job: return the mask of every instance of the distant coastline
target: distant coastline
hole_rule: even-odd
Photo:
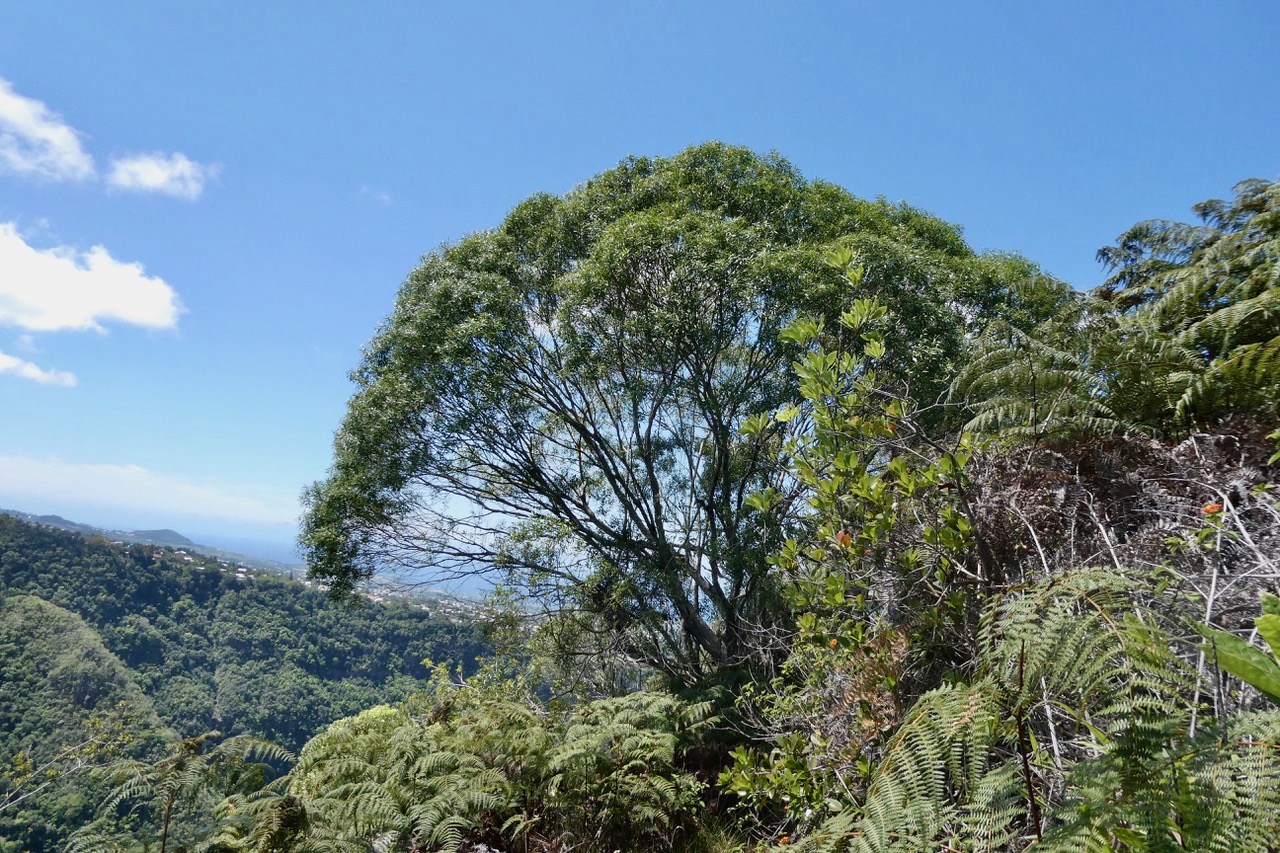
[[[283,574],[302,574],[305,568],[294,552],[292,543],[208,533],[196,533],[189,537],[172,529],[140,529],[129,531],[99,526],[71,520],[57,514],[38,514],[14,509],[0,508],[0,514],[7,514],[28,522],[41,524],[87,535],[94,535],[127,544],[144,544],[175,548],[184,548],[193,552]]]

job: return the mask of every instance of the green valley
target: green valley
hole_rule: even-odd
[[[20,751],[38,765],[100,732],[124,726],[128,751],[139,756],[166,740],[199,735],[209,730],[267,738],[295,751],[330,722],[377,703],[411,696],[425,684],[434,662],[449,662],[469,672],[489,646],[475,623],[461,618],[433,618],[424,602],[401,598],[354,607],[332,603],[321,593],[272,573],[248,570],[154,546],[125,546],[0,515],[0,604],[4,616],[2,764],[9,768]],[[5,810],[5,837],[39,850],[92,816],[99,784],[82,787],[89,774],[78,773],[65,784],[52,779],[49,791]],[[95,752],[90,763],[101,763],[104,753]]]

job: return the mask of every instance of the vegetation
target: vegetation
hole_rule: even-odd
[[[377,606],[340,607],[297,583],[265,573],[242,577],[215,562],[149,546],[120,546],[22,522],[0,514],[0,577],[7,592],[32,594],[79,614],[126,666],[154,702],[159,715],[185,738],[216,729],[232,734],[253,733],[295,750],[327,723],[384,699],[408,696],[431,671],[425,659],[471,666],[487,645],[475,626],[436,618],[409,603],[391,600]]]
[[[113,764],[105,775],[112,787],[100,809],[103,817],[70,838],[70,851],[130,851],[140,846],[150,849],[150,836],[157,835],[159,853],[166,853],[172,843],[185,851],[196,834],[206,836],[194,842],[206,848],[219,849],[225,841],[237,838],[244,821],[219,806],[243,793],[260,794],[273,772],[270,765],[250,760],[256,758],[278,762],[289,760],[289,754],[276,745],[246,735],[224,740],[220,732],[213,731],[173,743],[163,756],[150,760],[120,760]],[[158,824],[158,834],[145,829],[108,831],[112,823],[129,825],[140,814]],[[184,826],[179,818],[184,811],[196,818]],[[211,827],[203,815],[206,811],[216,812]],[[198,826],[203,832],[190,831]],[[123,813],[124,821],[116,820]]]
[[[589,702],[559,714],[545,711],[531,696],[496,695],[464,685],[450,685],[445,672],[433,691],[400,708],[378,707],[335,725],[305,748],[285,797],[290,814],[307,815],[306,843],[354,844],[377,838],[407,849],[455,848],[463,839],[486,840],[503,848],[550,849],[596,848],[625,838],[635,849],[669,850],[679,841],[687,842],[704,785],[677,764],[692,731],[705,721],[705,709],[690,708],[669,695],[643,692]]]
[[[52,849],[65,828],[91,819],[97,802],[105,792],[89,778],[91,770],[119,758],[142,754],[162,737],[165,729],[127,668],[105,648],[93,631],[75,614],[30,595],[0,597],[0,741],[0,852]]]
[[[774,428],[743,432],[749,417],[792,402],[797,388],[789,367],[802,350],[780,332],[798,316],[837,315],[849,296],[847,282],[823,260],[833,243],[858,253],[865,267],[859,292],[882,295],[896,322],[886,326],[884,369],[918,401],[933,402],[961,351],[968,305],[984,287],[1007,286],[1034,268],[1011,257],[975,255],[955,227],[904,205],[862,201],[829,184],[805,181],[785,160],[709,143],[668,159],[631,158],[560,199],[540,194],[519,205],[494,231],[479,233],[429,255],[407,279],[392,316],[366,350],[328,479],[310,488],[302,542],[314,575],[347,592],[378,568],[425,565],[443,573],[502,569],[508,582],[548,607],[566,655],[620,654],[666,675],[673,685],[692,686],[767,666],[774,649],[759,638],[787,628],[766,557],[782,544],[795,517],[767,525],[748,497],[755,491],[784,488],[787,477]]]
[[[1139,222],[1098,255],[1114,274],[1087,298],[1044,281],[1027,282],[1015,290],[1020,310],[988,327],[974,361],[958,375],[952,391],[974,407],[969,429],[1042,434],[1049,430],[1096,433],[1141,432],[1171,437],[1244,416],[1274,424],[1280,410],[1280,204],[1280,183],[1252,179],[1239,184],[1231,201],[1213,200],[1195,206],[1201,225],[1163,221]]]
[[[783,550],[774,562],[788,577],[797,626],[796,644],[779,677],[746,701],[777,745],[768,752],[739,748],[721,779],[764,835],[818,850],[1024,849],[1267,850],[1280,828],[1274,793],[1280,780],[1280,719],[1272,709],[1253,710],[1274,663],[1238,636],[1204,626],[1256,608],[1258,585],[1275,583],[1277,506],[1265,466],[1278,460],[1265,443],[1198,435],[1175,447],[1114,434],[1101,453],[1093,440],[1022,446],[1028,433],[1019,427],[985,441],[962,435],[948,444],[927,436],[907,402],[884,391],[874,369],[883,346],[873,326],[881,313],[873,303],[856,302],[840,321],[863,341],[860,352],[828,352],[820,343],[797,367],[805,404],[783,416],[801,424],[792,443],[795,471],[812,490],[810,537]],[[1233,691],[1186,635],[1196,626],[1218,642],[1224,669],[1247,677]],[[816,343],[818,324],[798,324],[789,334]],[[1125,464],[1096,472],[1099,455]],[[1212,715],[1201,706],[1210,684]]]
[[[1198,206],[1204,224],[1142,223],[1101,254],[1115,275],[1093,294],[1079,294],[1014,256],[973,254],[954,228],[904,206],[862,201],[798,175],[783,161],[713,144],[664,160],[632,159],[562,198],[534,197],[497,228],[434,252],[407,280],[394,314],[368,349],[328,479],[311,487],[304,539],[315,575],[349,598],[373,571],[405,565],[506,573],[488,616],[495,653],[474,673],[442,665],[401,693],[399,680],[302,745],[296,762],[259,740],[192,733],[157,753],[115,756],[96,778],[105,806],[70,842],[73,849],[248,851],[765,851],[1269,851],[1280,836],[1280,546],[1276,184],[1246,181],[1231,200]],[[238,665],[278,674],[312,659],[259,632]],[[86,589],[86,621],[116,605]],[[29,786],[34,758],[9,777]],[[179,672],[138,670],[158,684]],[[239,672],[223,660],[214,682]]]
[[[394,602],[350,608],[331,604],[322,593],[270,574],[242,575],[216,562],[148,546],[123,546],[0,516],[0,780],[0,851],[51,850],[75,827],[89,820],[113,783],[90,772],[117,759],[148,761],[175,739],[198,738],[212,729],[271,740],[295,751],[330,722],[376,703],[409,697],[427,683],[432,671],[428,658],[472,668],[489,646],[476,625],[435,618],[411,603]]]

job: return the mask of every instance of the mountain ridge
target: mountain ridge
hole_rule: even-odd
[[[15,509],[0,508],[0,515],[9,515],[30,523],[36,523],[89,536],[97,536],[123,544],[139,544],[184,549],[209,557],[254,568],[290,575],[303,568],[302,563],[289,563],[269,558],[198,543],[177,531],[168,528],[150,529],[141,529],[130,531],[101,527],[71,520],[56,514],[37,514]]]

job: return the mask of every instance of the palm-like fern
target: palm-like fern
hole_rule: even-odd
[[[1111,328],[1099,302],[1072,291],[1067,285],[1048,278],[1032,278],[1008,288],[1001,309],[972,342],[968,360],[953,380],[950,393],[952,401],[966,404],[971,416],[964,428],[975,433],[1000,434],[1032,439],[1065,433],[1102,433],[1115,431],[1121,419],[1102,395],[1102,379],[1093,363],[1092,354],[1097,341]]]
[[[1157,220],[1139,223],[1120,236],[1117,245],[1099,251],[1099,259],[1114,271],[1105,284],[1086,298],[1051,280],[1034,279],[1008,290],[990,322],[973,341],[970,358],[952,383],[951,398],[970,407],[972,431],[1036,438],[1056,434],[1107,433],[1119,431],[1167,432],[1215,422],[1232,413],[1274,418],[1280,411],[1280,183],[1252,180],[1238,184],[1233,201],[1209,201],[1196,206],[1202,225]]]
[[[690,775],[676,771],[676,750],[684,730],[705,721],[710,704],[690,707],[666,694],[644,692],[592,702],[573,715],[563,737],[547,757],[550,788],[559,800],[560,820],[567,827],[579,827],[577,834],[592,844],[620,838],[670,848],[670,830],[696,809],[702,785]]]
[[[1117,246],[1102,250],[1098,257],[1116,272],[1097,293],[1113,302],[1140,334],[1164,339],[1168,350],[1192,355],[1171,378],[1180,391],[1170,412],[1182,423],[1193,424],[1214,420],[1231,411],[1275,415],[1280,404],[1280,183],[1251,179],[1236,186],[1233,201],[1207,201],[1195,207],[1203,225],[1162,221],[1142,222],[1121,236]],[[1125,353],[1117,353],[1120,370],[1126,365]]]
[[[216,836],[222,834],[225,822],[238,823],[237,817],[215,808],[217,801],[257,793],[262,787],[261,762],[284,763],[293,758],[283,747],[249,736],[239,736],[223,740],[220,732],[212,731],[174,743],[166,755],[153,762],[130,759],[118,761],[107,770],[114,787],[99,809],[104,818],[72,836],[68,849],[74,851],[109,850],[120,844],[122,849],[129,849],[132,842],[129,833],[111,832],[112,817],[122,808],[158,810],[159,829],[158,847],[161,853],[167,850],[175,821],[183,807],[195,807],[195,811],[215,812],[216,823],[195,835]]]
[[[689,706],[666,694],[642,693],[587,703],[562,716],[530,704],[469,687],[437,685],[437,691],[401,708],[379,707],[335,724],[305,746],[285,795],[258,807],[254,834],[260,851],[376,850],[389,851],[456,850],[464,841],[487,840],[559,848],[613,849],[623,840],[636,847],[669,848],[672,834],[694,813],[702,785],[675,766],[679,742],[706,719],[710,706]]]
[[[495,812],[503,802],[504,780],[499,772],[485,767],[477,756],[442,746],[439,725],[422,725],[403,711],[382,706],[336,724],[306,745],[288,791],[308,814],[307,837],[292,849],[307,850],[333,845],[379,842],[389,849],[450,850],[457,848],[486,812]]]

